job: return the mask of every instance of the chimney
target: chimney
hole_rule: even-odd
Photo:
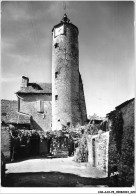
[[[21,88],[23,88],[27,87],[29,82],[29,78],[24,76],[22,76],[22,81]]]

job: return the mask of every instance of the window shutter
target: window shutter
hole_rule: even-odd
[[[38,101],[37,102],[37,112],[43,113],[44,111],[44,101],[40,100]]]
[[[44,111],[44,101],[40,101],[40,112],[43,113]]]

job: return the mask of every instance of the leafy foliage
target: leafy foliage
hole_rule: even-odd
[[[84,134],[81,139],[80,139],[78,148],[77,149],[74,157],[74,161],[79,162],[87,162],[88,160],[88,152],[87,143],[86,134]]]
[[[49,131],[43,132],[45,131],[29,130],[22,130],[18,129],[16,130],[14,129],[10,131],[13,139],[19,138],[21,142],[25,140],[26,144],[31,140],[29,139],[33,136],[36,136],[40,138],[41,142],[44,139],[51,139],[51,152],[54,153],[55,153],[61,149],[65,149],[67,148],[72,154],[73,152],[75,147],[78,147],[75,153],[74,159],[78,162],[87,162],[88,158],[87,138],[85,138],[89,135],[99,134],[98,133],[98,127],[94,124],[89,124],[84,126],[78,125],[76,127],[70,126],[62,126],[62,130],[57,131]]]

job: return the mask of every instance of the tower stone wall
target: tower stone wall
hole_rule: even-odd
[[[52,45],[52,129],[55,130],[59,129],[60,123],[66,126],[69,123],[75,126],[77,124],[82,124],[82,116],[80,104],[79,79],[79,61],[78,38],[78,28],[74,25],[70,23],[66,15],[64,15],[64,17],[62,21],[58,25],[54,26],[52,33],[53,38]]]
[[[83,84],[82,79],[80,73],[79,74],[79,98],[80,108],[82,121],[82,125],[86,124],[87,120],[87,113],[86,109],[85,98]]]

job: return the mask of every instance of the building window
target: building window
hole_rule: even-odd
[[[2,113],[2,116],[6,116],[8,114],[6,113]]]
[[[55,43],[54,46],[55,48],[59,47],[59,43]]]
[[[70,127],[70,122],[67,122],[67,126]]]
[[[55,78],[57,78],[59,73],[57,72],[55,72]]]
[[[37,112],[42,113],[44,113],[44,101],[40,100],[38,101],[37,102]]]
[[[58,95],[55,95],[55,100],[58,100]]]

